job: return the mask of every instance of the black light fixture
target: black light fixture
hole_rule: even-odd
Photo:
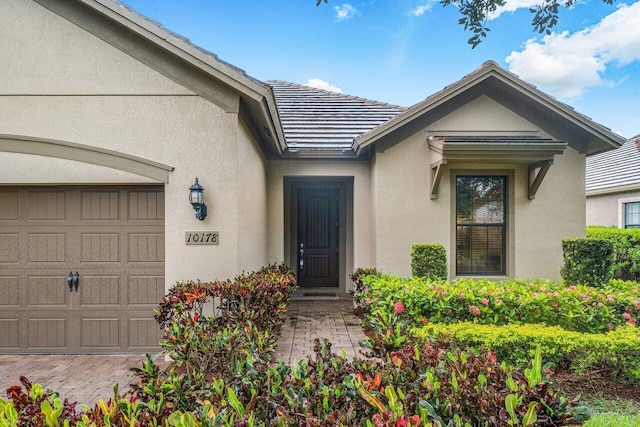
[[[195,217],[199,220],[204,220],[207,215],[207,207],[204,201],[204,188],[199,184],[197,176],[195,182],[189,189],[190,191],[189,196],[189,200],[195,212]]]

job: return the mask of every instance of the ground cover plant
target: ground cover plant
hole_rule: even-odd
[[[522,425],[555,426],[578,423],[587,416],[576,400],[568,400],[550,387],[548,374],[538,351],[525,369],[514,369],[503,363],[491,351],[463,349],[447,338],[434,338],[418,341],[405,334],[406,328],[400,323],[395,342],[386,342],[391,330],[406,313],[403,304],[394,304],[388,311],[389,324],[371,325],[369,347],[376,357],[349,360],[333,353],[329,342],[316,340],[315,356],[290,366],[270,356],[276,342],[272,336],[279,328],[285,315],[285,307],[295,287],[291,271],[282,266],[272,266],[259,272],[241,276],[232,281],[211,283],[191,282],[177,285],[162,302],[157,318],[165,329],[164,346],[175,360],[168,370],[160,370],[151,358],[136,372],[139,382],[135,388],[122,396],[114,389],[114,396],[92,408],[78,409],[54,395],[28,383],[14,389],[8,400],[0,400],[0,425],[145,426],[149,425],[204,426],[300,425],[307,426],[357,425],[370,426],[499,426]]]

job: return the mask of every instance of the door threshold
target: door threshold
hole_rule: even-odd
[[[303,288],[299,287],[292,297],[292,300],[330,300],[349,299],[352,297],[348,294],[340,292],[340,288]]]

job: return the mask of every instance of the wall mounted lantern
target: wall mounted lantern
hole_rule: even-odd
[[[199,220],[204,220],[207,215],[207,207],[204,201],[204,188],[199,184],[197,176],[195,182],[189,189],[190,191],[189,196],[189,200],[195,212],[195,217]]]

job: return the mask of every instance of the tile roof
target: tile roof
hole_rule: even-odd
[[[355,137],[365,133],[405,111],[405,107],[389,104],[282,81],[271,80],[266,82],[272,87],[287,145],[290,152],[305,151],[319,151],[352,152]]]
[[[586,164],[586,186],[587,194],[592,193],[601,193],[612,192],[635,187],[640,188],[640,134],[629,139],[618,149],[602,153],[587,157]]]

